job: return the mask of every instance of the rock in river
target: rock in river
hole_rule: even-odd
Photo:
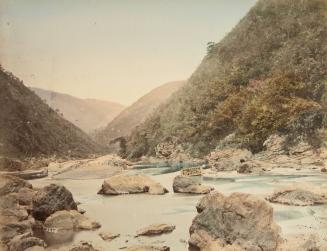
[[[154,224],[147,227],[141,229],[137,231],[137,236],[150,236],[159,235],[167,233],[169,233],[175,230],[176,227],[174,225],[162,224]]]
[[[53,228],[61,230],[92,230],[102,227],[99,223],[92,221],[87,217],[74,210],[68,211],[64,210],[62,211],[58,211],[51,215],[45,220],[44,225],[47,228]]]
[[[273,222],[273,208],[267,202],[252,195],[240,193],[234,193],[227,197],[218,193],[206,195],[199,203],[198,208],[199,213],[194,219],[190,228],[190,233],[191,237],[189,241],[190,247],[196,250],[236,250],[271,251],[276,250],[280,239],[280,228]]]
[[[288,189],[283,189],[276,192],[272,195],[266,198],[269,201],[273,203],[277,203],[281,204],[299,206],[307,206],[323,204],[327,204],[327,199],[326,194],[320,193],[313,191],[308,190],[299,188],[286,188]]]
[[[109,178],[104,181],[102,187],[98,193],[101,194],[109,195],[132,194],[143,193],[147,193],[155,195],[160,195],[164,194],[169,191],[159,183],[144,175],[117,175]]]
[[[72,193],[63,186],[54,184],[51,184],[38,191],[33,198],[33,215],[35,219],[43,221],[52,214],[57,211],[64,210],[77,210],[77,206],[73,198]]]
[[[99,235],[102,239],[106,241],[110,241],[119,237],[120,235],[121,234],[116,234],[108,232],[102,232],[100,233],[99,234]]]
[[[209,193],[214,189],[211,187],[205,186],[195,181],[191,178],[186,176],[179,175],[175,177],[173,183],[173,191],[176,193],[182,193],[201,194],[205,194]]]

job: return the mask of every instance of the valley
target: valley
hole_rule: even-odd
[[[327,251],[327,0],[264,0],[235,2],[224,1],[185,2],[141,1],[137,5],[132,1],[95,1],[57,6],[49,11],[21,15],[29,7],[20,2],[22,9],[5,0],[12,9],[4,19],[17,15],[19,21],[1,23],[9,42],[8,30],[17,32],[29,42],[16,42],[35,57],[22,67],[20,58],[11,58],[13,51],[4,53],[0,49],[0,250],[9,251],[224,251]],[[208,39],[215,30],[222,39],[200,47],[199,38]],[[27,23],[31,21],[49,36],[23,36],[25,27],[32,34],[40,31]],[[194,71],[195,60],[190,62],[192,55],[203,55]],[[50,91],[49,84],[69,93]],[[54,23],[61,23],[63,31],[52,28]],[[218,25],[213,25],[219,18],[225,19]],[[53,41],[55,34],[61,34],[60,39]],[[27,87],[36,83],[43,88]],[[193,73],[185,76],[191,65]],[[87,94],[98,99],[83,98]],[[1,56],[8,57],[4,65]],[[232,16],[239,21],[233,25]],[[8,69],[17,69],[17,75]]]

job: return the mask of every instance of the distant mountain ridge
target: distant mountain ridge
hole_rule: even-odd
[[[125,109],[115,118],[108,124],[104,130],[99,132],[97,136],[97,140],[106,145],[110,144],[110,141],[116,138],[121,137],[126,137],[139,125],[160,105],[167,101],[170,96],[184,85],[186,81],[174,81],[162,85],[156,88],[143,96],[131,105]]]
[[[29,88],[34,92],[51,107],[55,110],[59,110],[59,113],[63,114],[64,118],[66,119],[80,128],[84,131],[88,133],[92,132],[97,129],[104,127],[117,115],[124,109],[123,105],[113,102],[106,101],[94,99],[84,99],[75,97],[70,95],[34,87]]]
[[[221,145],[226,136],[233,135],[233,144],[257,152],[263,150],[263,142],[274,133],[286,135],[289,144],[298,139],[306,139],[314,145],[320,142],[316,134],[317,130],[327,126],[327,8],[327,0],[259,0],[256,4],[231,32],[218,43],[208,43],[207,55],[182,89],[178,91],[170,101],[155,111],[138,129],[133,132],[127,143],[127,157],[137,158],[143,155],[155,155],[155,150],[158,144],[166,142],[181,144],[184,150],[195,156],[203,156]]]
[[[0,105],[1,109],[0,116],[0,156],[22,158],[54,155],[61,156],[83,157],[97,153],[102,153],[103,149],[81,130],[66,120],[41,100],[37,95],[24,85],[22,81],[17,78],[12,74],[5,71],[0,65]]]

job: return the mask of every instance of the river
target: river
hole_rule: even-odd
[[[85,210],[88,217],[101,223],[102,228],[96,231],[82,231],[75,234],[60,236],[47,233],[48,243],[53,248],[83,240],[90,241],[99,249],[113,251],[134,244],[149,244],[169,246],[173,250],[187,250],[188,230],[196,213],[195,206],[202,196],[176,194],[172,193],[172,182],[176,169],[167,167],[139,169],[126,171],[130,173],[141,173],[149,175],[170,190],[169,194],[161,195],[149,195],[145,194],[114,196],[108,196],[98,195],[97,192],[100,188],[104,178],[119,172],[118,168],[96,167],[89,167],[66,172],[53,178],[45,178],[31,181],[35,187],[41,187],[51,183],[63,184],[73,193],[75,200],[82,204],[78,207]],[[226,195],[235,192],[242,192],[254,194],[263,198],[272,193],[275,189],[296,183],[306,183],[321,186],[327,185],[327,176],[321,174],[314,170],[301,171],[277,170],[270,174],[260,175],[240,175],[233,172],[220,173],[216,176],[204,177],[199,177],[195,179],[201,179],[204,184],[214,186],[216,190]],[[314,206],[302,207],[279,205],[274,204],[274,220],[281,226],[283,234],[318,233],[322,239],[326,241],[327,233],[326,206]],[[137,230],[153,223],[164,223],[176,225],[176,230],[169,234],[156,237],[134,237]],[[98,234],[103,231],[121,234],[120,237],[112,241],[103,241]]]

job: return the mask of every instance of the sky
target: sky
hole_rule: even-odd
[[[0,62],[3,67],[24,81],[25,85],[37,87],[65,93],[84,98],[94,98],[118,102],[125,105],[130,104],[151,90],[167,82],[186,79],[192,74],[205,55],[207,42],[219,42],[238,22],[248,11],[255,4],[256,0],[54,0],[0,0]]]

